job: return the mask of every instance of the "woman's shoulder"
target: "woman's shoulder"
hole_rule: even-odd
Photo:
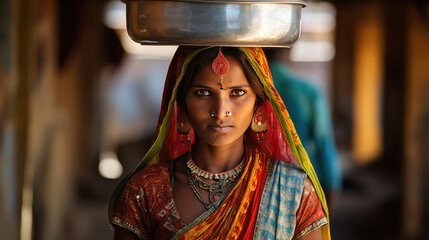
[[[136,172],[130,179],[128,183],[128,184],[136,186],[153,186],[153,183],[159,183],[157,184],[164,183],[169,183],[169,172],[168,163],[166,162],[160,162],[162,163],[158,163],[146,166],[142,169]]]
[[[299,207],[296,213],[297,221],[295,231],[295,239],[300,239],[304,237],[311,232],[320,227],[328,223],[328,221],[325,214],[320,200],[310,179],[307,177],[304,184],[303,191]]]

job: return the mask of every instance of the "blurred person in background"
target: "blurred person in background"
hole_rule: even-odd
[[[342,175],[336,147],[330,113],[326,98],[322,91],[302,78],[294,74],[288,65],[290,49],[282,48],[266,48],[264,50],[268,61],[275,87],[283,100],[288,111],[293,121],[298,134],[314,168],[325,193],[329,208],[332,211],[336,205],[342,185]]]

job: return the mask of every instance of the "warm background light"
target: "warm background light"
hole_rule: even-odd
[[[111,152],[107,152],[102,154],[100,160],[98,169],[101,176],[108,179],[116,179],[120,177],[122,175],[123,171],[123,167],[121,163],[120,163],[116,154]]]

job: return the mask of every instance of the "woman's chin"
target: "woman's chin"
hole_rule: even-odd
[[[201,141],[210,146],[215,147],[226,147],[238,144],[239,143],[243,143],[243,137],[236,138],[232,138],[230,134],[221,134],[221,136],[217,136],[212,138],[207,138],[203,139],[199,138],[199,141]]]

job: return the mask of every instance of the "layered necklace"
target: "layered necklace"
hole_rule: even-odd
[[[204,205],[206,209],[209,209],[213,203],[217,201],[223,193],[227,192],[232,185],[240,176],[243,170],[244,166],[244,162],[243,160],[234,168],[226,172],[216,174],[205,171],[199,168],[193,161],[190,152],[188,153],[187,168],[187,175],[188,181],[193,191],[196,196]],[[209,192],[209,203],[206,202],[202,197],[198,189],[199,188],[205,190]],[[216,182],[210,183],[204,182],[203,178],[212,180],[216,180]]]

